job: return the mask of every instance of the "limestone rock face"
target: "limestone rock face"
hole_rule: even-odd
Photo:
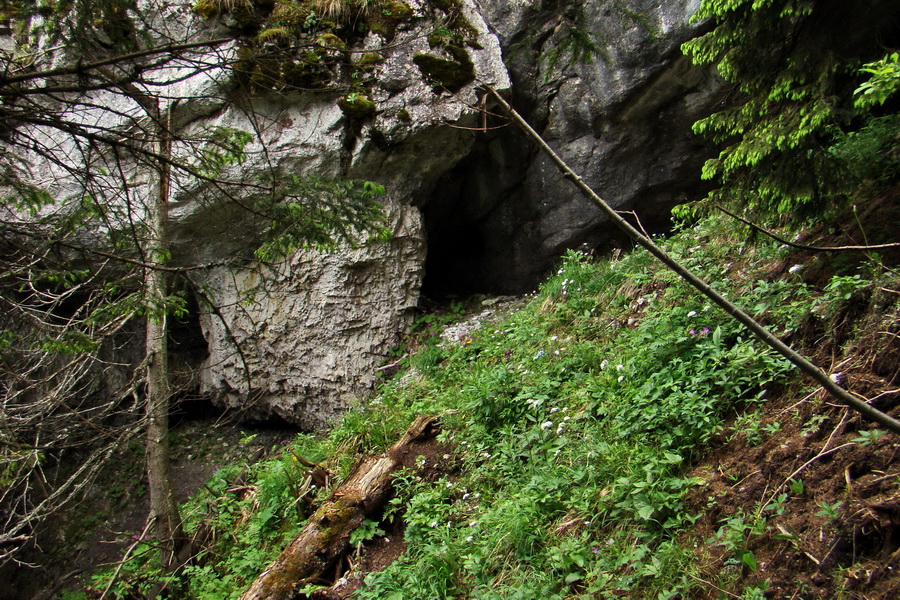
[[[668,211],[673,205],[702,196],[705,189],[698,174],[709,149],[691,131],[692,123],[706,115],[722,95],[721,81],[708,70],[695,67],[680,53],[680,45],[698,30],[689,20],[699,6],[699,0],[676,0],[664,3],[636,0],[627,3],[628,13],[612,2],[573,3],[560,9],[559,3],[482,0],[479,4],[487,21],[499,36],[514,85],[511,102],[598,194],[618,209],[637,211],[644,225],[652,228],[668,221]],[[544,155],[536,154],[518,130],[507,128],[482,137],[469,156],[449,176],[425,213],[434,246],[446,247],[440,240],[462,238],[485,259],[478,262],[464,252],[429,252],[430,271],[441,273],[435,288],[489,289],[502,293],[533,287],[564,250],[584,244],[593,247],[614,237],[599,210],[581,197]],[[574,61],[567,49],[574,27],[588,32],[601,44],[590,62]]]
[[[405,330],[418,300],[425,250],[420,216],[414,208],[392,201],[391,216],[396,228],[393,240],[333,254],[300,252],[270,269],[239,271],[221,268],[211,272],[206,282],[213,290],[219,313],[204,313],[202,323],[210,353],[201,372],[202,389],[230,407],[256,420],[273,414],[307,429],[320,428],[352,399],[363,397],[373,384],[377,369],[400,332]]]
[[[371,33],[357,52],[380,50],[385,60],[376,67],[371,99],[377,108],[374,116],[358,122],[340,110],[337,93],[277,100],[257,99],[252,112],[266,121],[257,146],[247,149],[251,159],[239,166],[245,180],[272,167],[279,173],[372,180],[387,187],[386,209],[393,239],[332,253],[301,250],[275,266],[238,269],[218,267],[201,278],[217,310],[203,314],[201,322],[209,353],[201,368],[201,392],[255,420],[275,415],[309,430],[323,427],[353,399],[364,396],[392,345],[408,327],[419,300],[426,253],[425,228],[417,206],[426,202],[441,176],[469,152],[477,136],[463,128],[476,122],[474,81],[453,94],[436,91],[412,60],[416,54],[435,53],[426,39],[438,16],[425,2],[408,2],[418,16],[398,31],[386,50],[382,38]],[[204,194],[191,191],[173,202],[173,234],[180,259],[192,263],[206,263],[254,244],[254,226],[229,213],[227,206],[196,200]],[[510,87],[498,42],[468,0],[461,7],[476,38],[467,52],[476,78],[503,89]],[[245,112],[227,106],[214,117],[194,122],[193,127],[225,126],[251,130]]]

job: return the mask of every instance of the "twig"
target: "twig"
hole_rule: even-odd
[[[795,243],[785,239],[772,232],[737,215],[720,206],[716,205],[717,209],[737,220],[779,242],[794,248],[809,251],[834,252],[843,251],[860,251],[882,249],[887,248],[900,247],[900,243],[891,243],[871,245],[835,246],[812,246]]]
[[[731,489],[734,489],[748,479],[756,475],[761,474],[761,470],[757,470],[752,473],[749,474],[733,485],[732,484]]]
[[[894,389],[892,390],[888,390],[884,391],[877,395],[867,400],[869,402],[873,402],[880,399],[885,396],[900,393],[900,389]]]
[[[818,566],[821,566],[821,561],[809,552],[803,549],[800,545],[797,536],[788,531],[783,525],[779,524],[776,527],[787,539],[795,548],[804,554]]]
[[[815,395],[823,388],[818,387],[806,396],[799,401],[788,407],[780,411],[778,414],[780,416],[800,405],[807,401]]]
[[[503,124],[489,127],[485,126],[475,127],[468,127],[450,124],[446,124],[449,128],[467,131],[472,131],[483,132],[502,129],[508,126],[508,122]]]
[[[770,504],[779,491],[793,479],[816,461],[837,451],[846,447],[858,445],[855,442],[849,442],[827,451],[821,452],[805,463],[799,468],[792,473],[778,486],[770,497],[766,505]]]
[[[637,216],[637,212],[632,210],[633,211],[616,211],[622,214],[627,214],[633,216],[638,226],[645,237],[649,238],[651,237],[642,224],[638,215]]]
[[[99,600],[104,600],[117,579],[122,569],[129,559],[130,555],[138,545],[146,536],[151,526],[155,520],[155,516],[150,516],[147,521],[145,527],[140,535],[131,545],[126,551],[111,577]]]
[[[725,594],[730,597],[740,600],[743,597],[734,594],[723,589],[710,582],[693,575],[689,573],[686,573],[689,577],[699,582],[712,588],[721,593]]]

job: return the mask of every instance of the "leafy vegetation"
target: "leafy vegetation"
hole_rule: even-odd
[[[326,465],[338,479],[347,474],[357,455],[384,450],[418,413],[442,414],[446,467],[436,477],[422,478],[409,471],[396,478],[397,494],[380,522],[367,522],[353,540],[359,547],[385,535],[404,537],[409,546],[402,557],[382,571],[363,576],[356,598],[525,598],[688,597],[707,589],[701,564],[707,553],[723,552],[734,569],[724,571],[714,585],[746,598],[762,597],[764,587],[741,576],[759,569],[756,542],[773,531],[770,520],[786,513],[791,497],[809,493],[800,477],[792,478],[782,494],[724,517],[706,542],[694,546],[683,541],[704,511],[688,507],[687,496],[703,488],[705,478],[689,471],[715,440],[741,438],[754,447],[779,434],[780,424],[765,421],[759,411],[770,395],[795,383],[789,364],[766,349],[671,273],[662,270],[642,249],[616,259],[599,260],[573,251],[525,308],[456,342],[429,335],[460,311],[420,317],[419,353],[369,401],[350,412],[327,437],[299,436],[275,458],[254,467],[235,483],[237,468],[219,473],[185,510],[193,531],[210,535],[211,547],[186,578],[171,583],[191,598],[236,597],[279,551],[326,490],[313,487],[297,457],[303,456]],[[846,270],[815,289],[784,264],[779,277],[771,278],[771,264],[786,260],[788,249],[773,242],[741,244],[723,223],[711,219],[660,242],[672,253],[747,307],[774,330],[787,338],[813,321],[830,322],[860,290],[874,286],[872,271]],[[846,506],[832,500],[815,508],[828,524],[840,518]],[[142,566],[116,588],[123,596],[151,577]],[[851,445],[871,443],[879,434],[861,430]],[[822,421],[797,425],[818,429]]]
[[[897,6],[886,3],[786,0],[763,2],[751,0],[704,0],[693,19],[712,23],[709,31],[682,46],[697,64],[714,64],[724,79],[735,86],[737,94],[728,100],[729,106],[694,124],[695,132],[709,135],[724,147],[717,158],[707,161],[702,174],[721,186],[710,194],[708,203],[734,204],[758,215],[807,215],[827,210],[843,200],[874,172],[859,167],[871,163],[885,166],[885,152],[896,146],[896,110],[881,107],[897,89],[896,54],[884,55],[883,44],[893,43],[888,24],[896,16]],[[897,153],[887,152],[896,173]],[[696,212],[702,205],[684,209],[684,213]],[[852,37],[841,34],[853,30]]]

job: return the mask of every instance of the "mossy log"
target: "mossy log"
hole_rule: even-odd
[[[310,518],[307,524],[274,561],[250,586],[241,596],[239,600],[287,600],[295,597],[297,588],[309,581],[320,577],[350,550],[349,536],[369,516],[378,512],[388,500],[392,491],[394,474],[408,463],[415,443],[430,439],[437,434],[437,417],[419,416],[402,437],[383,455],[362,460],[344,482],[333,492],[331,496]]]

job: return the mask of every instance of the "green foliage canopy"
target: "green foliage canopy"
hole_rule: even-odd
[[[890,71],[891,57],[872,63],[884,53],[883,47],[892,43],[890,24],[896,21],[900,8],[896,3],[824,0],[704,0],[693,19],[710,23],[707,32],[684,44],[682,49],[697,64],[714,64],[723,78],[734,86],[725,108],[694,124],[695,133],[709,135],[724,147],[718,156],[705,164],[702,177],[715,180],[722,185],[708,196],[711,203],[743,204],[750,213],[769,215],[806,215],[826,208],[857,185],[860,178],[831,147],[848,133],[864,128],[872,116],[869,109],[884,102],[897,89],[896,72]],[[860,67],[867,62],[863,72],[873,75],[861,96],[853,97],[861,79]],[[868,149],[877,154],[889,139]]]

